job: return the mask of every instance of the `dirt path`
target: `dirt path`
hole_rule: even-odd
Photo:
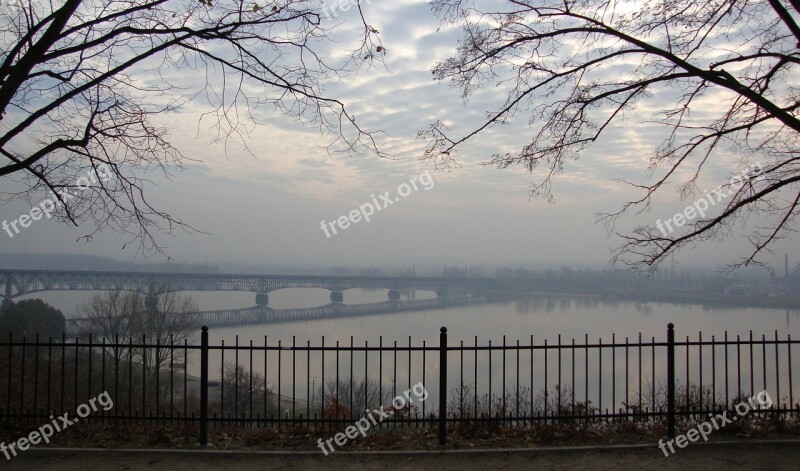
[[[525,451],[494,451],[455,453],[421,452],[391,453],[339,453],[326,457],[319,453],[275,453],[167,451],[50,450],[31,450],[1,465],[8,470],[72,471],[122,471],[146,469],[192,471],[231,470],[292,470],[327,471],[345,469],[351,471],[380,470],[396,470],[421,471],[506,469],[511,470],[533,469],[540,470],[614,470],[619,469],[686,470],[800,470],[800,441],[776,443],[752,442],[747,442],[694,446],[686,448],[667,458],[655,446],[641,447],[585,448],[579,447]]]

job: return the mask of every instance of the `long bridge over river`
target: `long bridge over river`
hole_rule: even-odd
[[[94,291],[109,290],[131,291],[149,295],[174,291],[238,291],[255,293],[256,306],[267,306],[270,292],[286,288],[323,288],[331,291],[331,303],[343,303],[345,290],[355,288],[386,288],[389,301],[400,300],[400,289],[421,289],[435,291],[439,297],[446,298],[450,289],[481,294],[485,289],[494,287],[498,280],[489,278],[461,278],[377,276],[373,277],[357,276],[310,276],[276,275],[210,274],[100,271],[28,270],[0,270],[0,286],[4,287],[3,300],[12,300],[17,297],[43,291],[88,290]]]
[[[161,293],[180,291],[238,291],[255,293],[255,306],[250,308],[201,312],[194,315],[193,323],[197,325],[222,326],[284,322],[341,317],[360,316],[461,306],[486,302],[485,292],[496,285],[496,279],[419,277],[311,276],[132,272],[102,271],[26,270],[0,270],[0,286],[4,287],[3,303],[33,293],[48,291],[94,291],[113,290],[137,292],[154,297]],[[283,288],[321,288],[330,290],[331,304],[310,308],[276,310],[268,307],[269,293]],[[344,291],[353,288],[386,288],[388,298],[386,302],[349,305],[344,303]],[[435,291],[438,296],[433,299],[400,301],[402,291],[411,289]],[[70,335],[78,335],[90,331],[90,321],[86,319],[68,319],[67,330]]]

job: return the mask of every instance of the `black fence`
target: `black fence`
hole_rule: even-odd
[[[67,412],[84,422],[115,423],[181,424],[199,427],[199,443],[206,444],[209,427],[231,426],[255,428],[293,426],[319,429],[344,427],[382,406],[393,413],[375,425],[380,428],[437,428],[440,443],[445,444],[448,430],[457,427],[509,427],[522,428],[580,421],[585,423],[636,422],[662,427],[671,437],[679,427],[731,408],[764,390],[770,395],[772,407],[754,407],[753,415],[791,421],[800,421],[800,406],[795,401],[797,340],[779,338],[730,336],[676,340],[670,323],[664,341],[643,337],[592,341],[586,335],[581,343],[530,339],[481,344],[476,336],[472,345],[448,342],[446,327],[441,328],[438,345],[389,342],[355,344],[327,343],[324,335],[319,344],[263,340],[262,345],[219,342],[211,345],[207,328],[203,326],[199,345],[186,341],[137,339],[47,339],[8,336],[0,341],[0,421],[40,423]],[[81,405],[103,394],[114,406],[81,415]]]

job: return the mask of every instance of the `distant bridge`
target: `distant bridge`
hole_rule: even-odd
[[[210,327],[224,327],[245,325],[279,323],[321,319],[351,317],[447,308],[486,303],[486,298],[482,296],[471,296],[448,299],[438,298],[424,300],[404,301],[391,301],[379,303],[348,305],[333,303],[319,307],[295,309],[285,309],[277,310],[264,306],[258,306],[242,309],[201,312],[195,315],[192,324],[198,328],[203,325]],[[93,320],[88,319],[67,319],[66,329],[68,335],[73,336],[83,335],[87,332],[91,332]]]
[[[90,290],[94,291],[113,290],[131,291],[150,295],[175,291],[239,291],[256,293],[256,305],[267,306],[269,292],[286,288],[321,288],[330,290],[332,303],[343,303],[343,291],[354,288],[384,288],[388,290],[388,298],[393,301],[399,300],[401,289],[422,289],[436,291],[440,297],[446,297],[450,288],[479,293],[497,283],[497,279],[417,277],[309,276],[171,273],[98,271],[13,270],[12,270],[0,270],[0,286],[4,286],[4,299],[9,300],[31,293],[46,291],[81,290]]]

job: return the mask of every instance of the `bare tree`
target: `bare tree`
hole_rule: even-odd
[[[170,344],[181,345],[185,339],[189,341],[197,327],[196,318],[199,308],[190,296],[171,291],[162,293],[153,293],[145,296],[145,309],[134,317],[133,333],[144,336],[152,342],[157,342],[163,345]]]
[[[348,416],[352,413],[359,415],[359,410],[375,408],[388,403],[391,398],[391,392],[388,386],[383,391],[383,397],[381,397],[381,386],[376,380],[356,379],[352,380],[341,378],[339,380],[331,379],[322,384],[315,393],[317,402],[311,405],[316,409],[321,407],[323,416],[334,416],[339,417]],[[323,405],[321,402],[323,397],[325,401]]]
[[[144,251],[163,253],[156,239],[158,232],[170,233],[177,228],[193,231],[192,226],[152,206],[144,194],[155,170],[169,177],[172,170],[180,169],[187,158],[169,140],[168,129],[155,123],[156,114],[177,112],[187,103],[205,99],[211,108],[200,120],[210,119],[212,136],[201,135],[214,141],[245,140],[265,107],[329,133],[328,150],[346,152],[372,151],[383,157],[375,138],[379,131],[364,131],[340,100],[325,95],[322,88],[361,68],[382,62],[385,52],[376,29],[368,24],[358,4],[360,24],[353,30],[334,20],[322,25],[321,5],[303,0],[262,1],[218,0],[66,0],[62,2],[29,0],[5,8],[9,15],[0,15],[0,153],[5,161],[0,168],[0,175],[15,181],[19,191],[5,190],[4,200],[24,199],[37,204],[43,192],[51,194],[47,214],[76,225],[84,221],[94,222],[86,240],[104,228],[124,232]]]
[[[225,362],[222,373],[222,390],[219,407],[222,413],[228,416],[240,417],[244,415],[248,417],[276,417],[281,415],[278,404],[279,399],[267,385],[265,379],[260,373],[252,371],[252,367],[246,369],[244,364],[236,364],[232,362]]]
[[[614,260],[640,268],[653,267],[685,244],[731,235],[748,216],[758,215],[758,223],[744,231],[753,249],[736,264],[756,264],[774,241],[794,233],[800,200],[800,173],[797,68],[799,61],[800,28],[795,21],[800,11],[798,0],[644,0],[634,3],[617,0],[550,0],[493,2],[491,11],[467,0],[431,0],[432,8],[444,23],[462,23],[464,34],[455,54],[432,69],[435,80],[450,79],[467,99],[477,89],[490,84],[504,90],[505,100],[487,113],[484,123],[456,137],[440,120],[417,136],[431,141],[424,157],[444,167],[457,163],[453,153],[491,128],[523,116],[532,129],[530,140],[514,153],[496,153],[484,164],[504,168],[520,164],[530,172],[543,171],[543,178],[528,189],[531,196],[543,196],[552,202],[551,181],[569,159],[577,159],[586,149],[628,117],[654,120],[663,134],[649,156],[648,183],[623,181],[641,193],[621,206],[618,212],[598,214],[613,233],[618,217],[647,210],[655,193],[676,182],[683,199],[699,193],[699,180],[726,150],[738,157],[730,174],[763,161],[763,171],[759,178],[735,179],[718,189],[728,196],[715,210],[671,233],[643,225],[622,236],[624,243],[614,252]],[[713,110],[703,100],[720,105]],[[657,109],[648,115],[647,107]]]
[[[131,318],[137,313],[143,312],[145,308],[143,296],[135,292],[115,291],[105,291],[94,296],[78,307],[78,329],[83,337],[90,333],[100,339],[104,338],[110,341],[114,341],[118,338],[124,341],[139,335],[134,329],[135,322]]]
[[[110,343],[120,345],[128,342],[134,345],[141,345],[143,340],[149,348],[131,348],[130,354],[122,353],[119,347],[110,347],[106,353],[112,356],[129,357],[133,361],[141,361],[158,371],[171,361],[184,362],[183,351],[180,347],[193,337],[198,307],[189,296],[173,292],[148,295],[133,292],[109,291],[98,294],[78,308],[79,322],[79,329],[84,337],[91,333],[97,340],[104,338]],[[155,349],[156,344],[167,347],[174,345],[175,349],[167,348]]]

